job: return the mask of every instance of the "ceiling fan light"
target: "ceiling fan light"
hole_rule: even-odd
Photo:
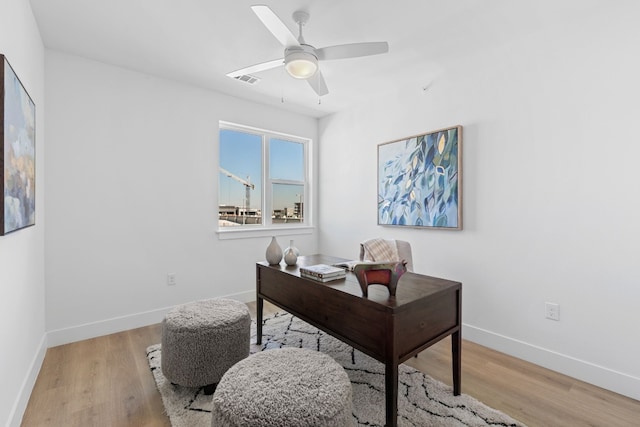
[[[313,76],[316,72],[318,68],[317,58],[312,54],[302,51],[297,52],[291,52],[286,55],[285,62],[285,68],[292,77],[300,79],[307,79]]]

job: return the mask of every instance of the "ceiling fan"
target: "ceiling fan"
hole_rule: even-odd
[[[233,78],[278,67],[284,65],[286,70],[292,77],[306,80],[316,93],[320,96],[328,94],[328,89],[318,65],[318,61],[350,58],[380,54],[388,52],[389,48],[387,42],[369,42],[346,44],[317,48],[305,42],[302,33],[302,28],[309,19],[309,13],[302,11],[295,11],[292,16],[294,21],[298,24],[299,34],[297,38],[274,12],[267,5],[253,5],[252,10],[267,28],[284,47],[284,57],[240,69],[226,75]]]

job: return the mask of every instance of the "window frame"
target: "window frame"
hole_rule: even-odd
[[[261,152],[262,164],[261,188],[262,196],[260,207],[262,214],[262,224],[248,224],[236,227],[221,227],[216,224],[216,231],[220,239],[225,239],[287,235],[311,234],[313,229],[312,214],[311,161],[312,139],[295,135],[224,121],[219,121],[218,134],[218,144],[217,179],[215,218],[219,218],[220,206],[220,168],[224,166],[220,165],[220,134],[222,130],[229,130],[261,136],[262,144]],[[275,139],[302,144],[303,148],[304,175],[302,182],[293,180],[281,179],[272,179],[270,172],[270,145],[271,139]],[[272,215],[274,210],[272,192],[273,184],[296,185],[303,185],[304,196],[302,202],[303,222],[277,224],[272,222]]]

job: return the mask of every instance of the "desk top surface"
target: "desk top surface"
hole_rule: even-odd
[[[381,285],[369,285],[368,297],[363,297],[362,292],[355,274],[348,272],[345,278],[327,282],[318,282],[311,279],[300,278],[300,267],[318,264],[334,264],[352,260],[319,254],[298,257],[297,265],[289,266],[283,263],[275,265],[270,265],[266,262],[258,262],[257,264],[264,267],[297,277],[312,285],[321,286],[338,291],[344,292],[391,308],[395,308],[406,305],[421,299],[433,297],[442,292],[450,292],[461,288],[461,283],[445,279],[428,276],[422,274],[407,272],[400,277],[395,297],[390,296],[387,288]]]

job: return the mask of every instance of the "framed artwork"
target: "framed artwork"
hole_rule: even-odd
[[[0,213],[0,236],[35,224],[35,105],[10,65],[4,55],[0,55],[0,168],[2,175],[0,182],[3,195]]]
[[[378,224],[383,225],[439,229],[462,230],[461,186],[462,126],[452,127],[385,143],[378,144]]]

